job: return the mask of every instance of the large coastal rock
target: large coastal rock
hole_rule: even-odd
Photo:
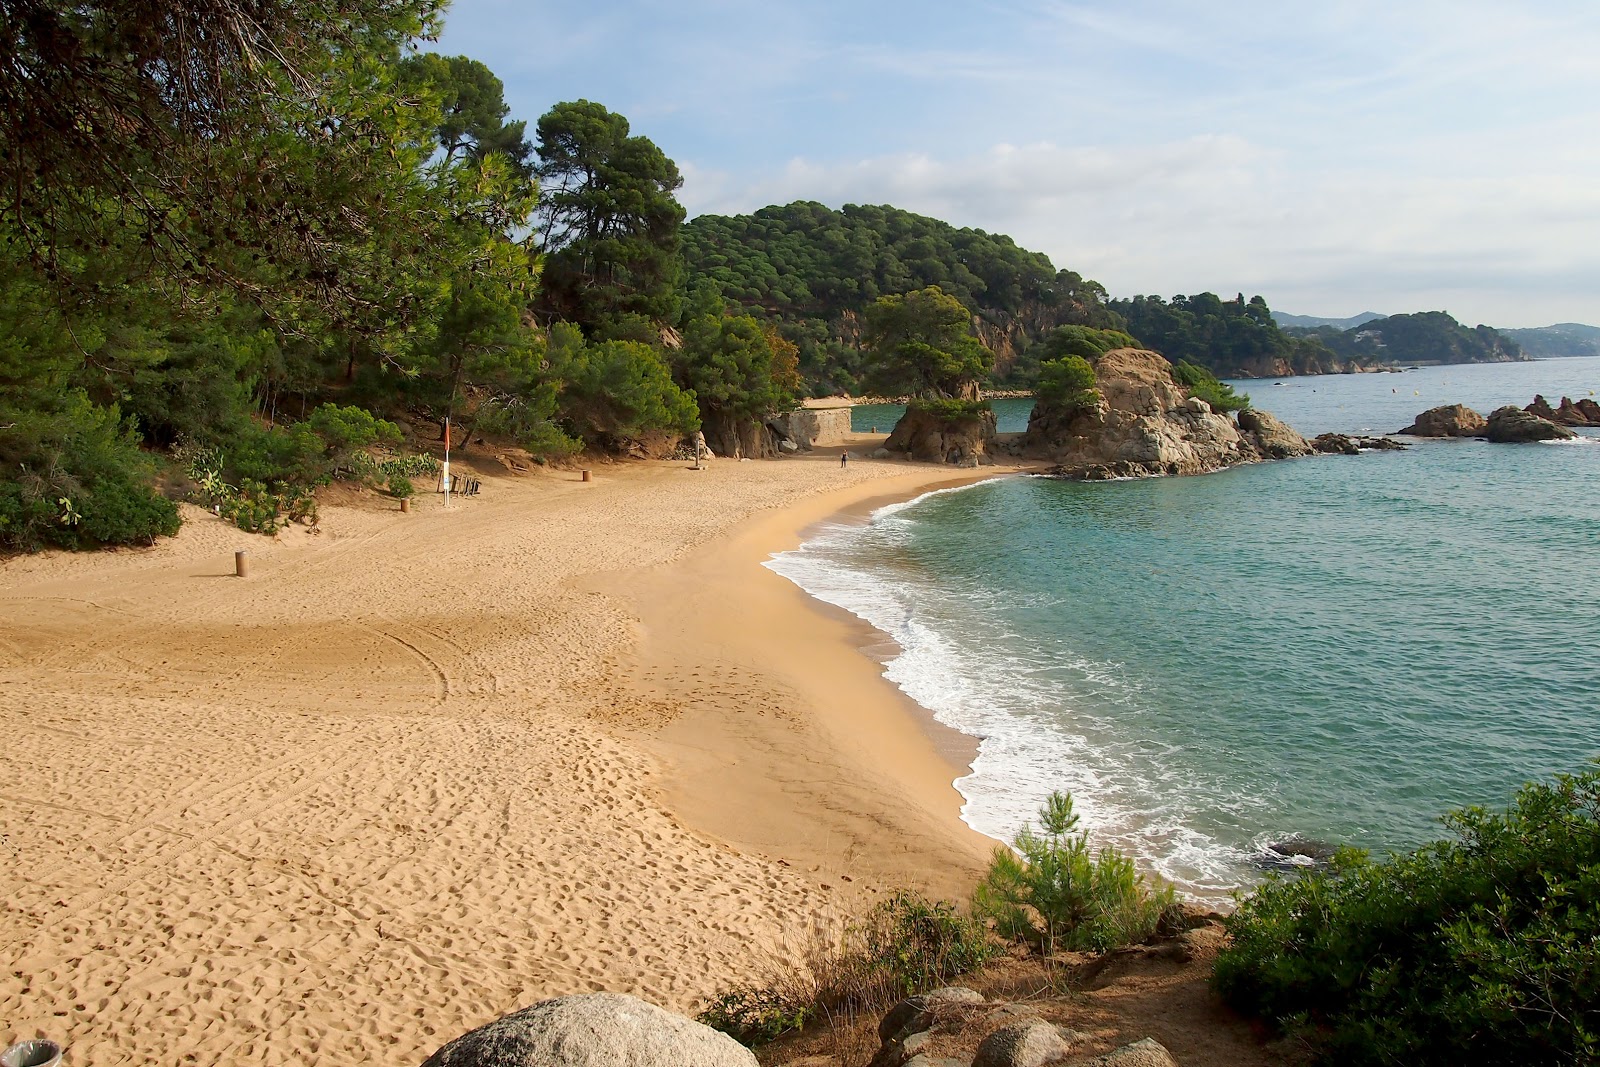
[[[1575,403],[1570,397],[1562,396],[1559,407],[1552,409],[1547,400],[1541,395],[1536,395],[1532,403],[1526,406],[1523,410],[1561,426],[1600,426],[1600,405],[1590,398],[1583,398]]]
[[[1423,437],[1464,437],[1483,436],[1487,424],[1484,416],[1462,404],[1438,406],[1419,414],[1411,425],[1396,432],[1405,435]]]
[[[1095,478],[1198,474],[1268,458],[1310,455],[1313,450],[1305,439],[1266,412],[1244,412],[1239,422],[1213,411],[1205,401],[1191,396],[1171,376],[1171,364],[1156,352],[1121,348],[1107,353],[1094,364],[1100,403],[1090,408],[1065,408],[1040,401],[1035,407],[1021,446],[1024,454],[1057,462],[1057,473],[1071,477]]]
[[[446,1044],[424,1062],[423,1067],[696,1067],[758,1067],[754,1055],[731,1038],[699,1023],[626,994],[596,993],[564,997],[540,1002],[470,1032]]]
[[[996,435],[996,416],[992,410],[981,410],[969,415],[948,417],[935,410],[925,410],[912,403],[883,446],[892,454],[905,454],[918,461],[970,466],[993,461],[989,458]]]
[[[1489,415],[1484,435],[1492,442],[1503,443],[1521,443],[1574,438],[1576,435],[1572,431],[1549,420],[1512,405],[1508,405],[1495,410]]]

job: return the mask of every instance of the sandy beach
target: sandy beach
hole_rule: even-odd
[[[546,996],[600,989],[629,992],[681,1010],[761,969],[818,920],[843,916],[895,885],[964,894],[993,844],[960,824],[953,780],[971,743],[927,724],[861,651],[876,635],[759,566],[820,520],[951,483],[951,470],[818,454],[781,461],[602,465],[588,484],[571,471],[481,469],[483,493],[451,504],[424,495],[409,516],[375,495],[325,509],[320,530],[253,538],[194,508],[180,536],[148,550],[22,558],[0,563],[0,855],[1,1039],[46,1035],[69,1046],[71,1063],[416,1063],[455,1034]],[[250,550],[251,577],[233,578],[233,552]]]

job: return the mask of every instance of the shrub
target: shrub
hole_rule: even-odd
[[[908,401],[907,407],[909,411],[914,411],[928,414],[947,422],[975,421],[982,418],[983,414],[993,408],[988,400],[968,400],[944,398],[915,398]]]
[[[394,497],[402,499],[409,498],[415,494],[415,488],[410,479],[402,475],[396,474],[390,476],[388,480],[388,491]]]
[[[1304,1028],[1328,1064],[1588,1064],[1600,1060],[1600,769],[1522,788],[1510,809],[1498,814],[1471,807],[1445,816],[1456,837],[1374,863],[1358,852],[1341,853],[1331,870],[1266,883],[1227,921],[1233,943],[1217,959],[1213,982],[1232,1006],[1284,1026]]]
[[[742,987],[721,994],[699,1016],[700,1021],[747,1044],[761,1044],[798,1030],[812,1019],[881,1010],[905,997],[935,987],[981,966],[1000,951],[980,922],[960,914],[951,902],[931,902],[920,894],[897,892],[858,921],[847,925],[837,935],[823,926],[815,930],[799,961],[784,961],[767,984]]]
[[[1070,354],[1057,359],[1044,362],[1040,367],[1035,393],[1040,402],[1050,407],[1072,412],[1091,409],[1099,403],[1102,394],[1095,388],[1096,377],[1092,365],[1081,355]]]
[[[31,551],[47,546],[70,548],[152,543],[156,536],[172,536],[181,524],[176,505],[157,494],[148,483],[152,465],[138,448],[134,425],[122,418],[117,406],[95,406],[82,392],[67,393],[56,410],[7,412],[0,420],[0,464],[16,473],[0,484],[0,548]]]
[[[1087,831],[1074,832],[1079,820],[1069,794],[1054,792],[1040,809],[1041,834],[1026,826],[1015,839],[1015,851],[1002,846],[996,849],[988,872],[974,893],[974,912],[992,919],[1003,936],[1030,944],[1046,954],[1061,949],[1088,949],[1101,951],[1150,939],[1163,909],[1175,901],[1171,886],[1151,888],[1134,868],[1133,863],[1110,846],[1090,854]]]
[[[1242,410],[1250,406],[1250,396],[1235,393],[1232,387],[1216,378],[1214,374],[1206,368],[1181,360],[1173,366],[1172,375],[1175,381],[1186,388],[1190,395],[1206,401],[1214,411],[1223,412]]]

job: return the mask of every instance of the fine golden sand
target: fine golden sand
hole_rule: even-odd
[[[483,494],[442,507],[430,494],[408,515],[375,496],[325,510],[321,531],[252,538],[193,508],[179,537],[147,550],[10,559],[0,569],[0,1042],[45,1035],[68,1045],[71,1064],[415,1064],[455,1034],[546,996],[601,989],[634,993],[681,1011],[761,969],[819,918],[843,916],[894,885],[958,895],[970,886],[992,844],[961,825],[952,787],[967,742],[923,722],[860,651],[875,635],[843,613],[825,611],[758,563],[827,516],[950,483],[950,470],[857,459],[841,471],[835,453],[765,462],[643,463],[598,468],[591,484],[571,472],[482,473]],[[233,551],[250,550],[251,577],[233,578]]]

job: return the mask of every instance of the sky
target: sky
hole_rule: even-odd
[[[1519,328],[1571,321],[1600,325],[1600,4],[1593,0],[1319,0],[1141,0],[984,2],[649,0],[558,4],[539,0],[453,0],[437,50],[480,59],[504,81],[512,116],[530,124],[557,102],[587,98],[623,115],[679,165],[688,214],[739,214],[796,200],[889,205],[996,233],[1105,285],[1112,295],[1259,292],[1275,310],[1322,316],[1445,310],[1467,323]]]

